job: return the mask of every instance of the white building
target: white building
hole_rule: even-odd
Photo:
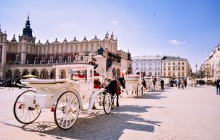
[[[201,77],[204,78],[209,79],[213,79],[219,76],[220,76],[220,44],[216,46],[214,51],[211,52],[209,57],[206,58],[204,63],[202,64],[200,68],[201,72]]]
[[[138,56],[131,58],[133,59],[132,64],[132,70],[133,74],[134,74],[138,72],[141,73],[139,72],[144,72],[146,76],[161,76],[161,61],[162,57],[157,55],[158,56]]]

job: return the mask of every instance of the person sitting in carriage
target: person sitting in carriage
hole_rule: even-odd
[[[95,79],[94,82],[94,87],[95,89],[99,89],[102,88],[102,85],[99,79]]]

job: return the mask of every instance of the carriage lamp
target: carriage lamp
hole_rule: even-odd
[[[36,104],[36,99],[33,99],[33,104]]]
[[[20,104],[18,108],[18,109],[22,109],[23,105],[24,104]]]
[[[51,110],[51,112],[54,112],[54,107],[52,107]]]

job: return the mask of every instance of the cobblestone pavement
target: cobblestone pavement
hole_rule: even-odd
[[[13,105],[16,98],[20,93],[24,91],[23,89],[13,89],[5,88],[0,90],[0,140],[9,140],[13,139],[18,140],[32,140],[39,139],[43,140],[56,139],[79,139],[92,140],[96,139],[105,140],[119,139],[124,140],[130,139],[134,140],[138,139],[161,140],[220,140],[220,96],[215,94],[215,88],[210,86],[203,86],[201,87],[190,87],[185,90],[174,88],[168,88],[163,91],[158,90],[153,92],[147,92],[144,96],[140,98],[124,95],[124,97],[120,99],[120,107],[115,107],[109,115],[105,115],[102,110],[96,110],[88,113],[90,114],[81,113],[77,121],[71,129],[65,131],[60,129],[55,125],[53,115],[49,110],[44,110],[38,119],[33,123],[28,125],[24,125],[16,121],[13,115]]]

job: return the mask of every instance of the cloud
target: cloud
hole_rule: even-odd
[[[113,20],[112,23],[114,25],[118,25],[119,23],[119,21],[115,20]]]
[[[186,42],[184,41],[171,40],[169,40],[169,44],[176,45],[186,44]]]

